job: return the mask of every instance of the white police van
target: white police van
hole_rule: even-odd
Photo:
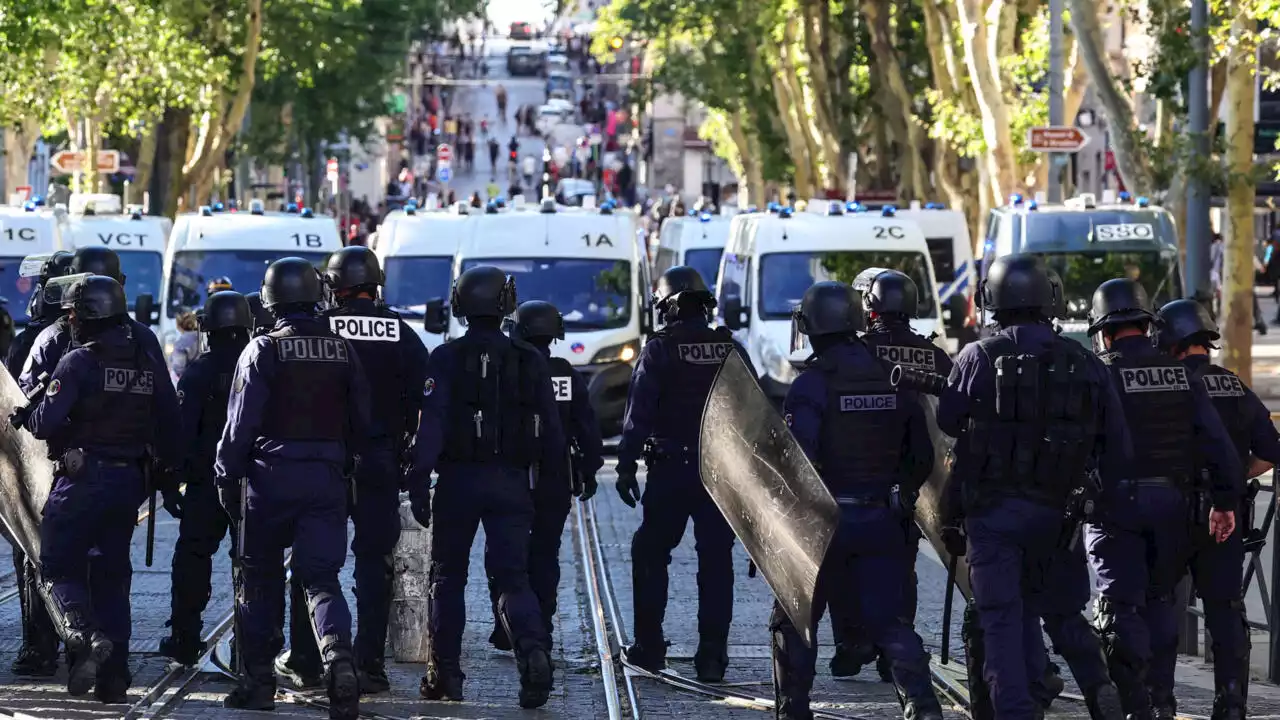
[[[969,309],[977,286],[973,247],[966,215],[961,211],[948,209],[940,203],[927,203],[922,206],[914,200],[909,209],[900,209],[895,213],[897,217],[914,221],[920,228],[928,245],[934,269],[941,307],[948,338],[948,350],[954,354],[966,344],[978,339],[977,328],[972,324]]]
[[[398,313],[419,335],[429,350],[444,342],[445,335],[426,331],[425,322],[430,301],[437,299],[446,305],[451,292],[454,257],[471,221],[466,205],[446,210],[420,210],[410,201],[403,210],[392,211],[381,222],[371,245],[385,272],[383,299],[391,309]]]
[[[731,218],[703,212],[696,216],[671,218],[664,221],[659,236],[653,264],[653,274],[656,279],[671,267],[681,265],[694,267],[713,291],[718,273],[721,257],[728,239]]]
[[[614,208],[611,200],[595,208],[567,208],[548,200],[538,206],[526,206],[472,216],[454,262],[454,277],[477,265],[493,265],[515,278],[518,301],[541,300],[554,304],[564,316],[566,338],[552,345],[552,353],[571,362],[586,378],[592,404],[606,438],[620,431],[634,361],[651,326],[651,281],[637,218],[630,212]],[[456,317],[449,318],[449,337],[459,337],[466,330]]]
[[[235,291],[245,293],[259,291],[267,267],[276,260],[285,257],[301,257],[322,268],[327,257],[342,247],[336,223],[331,217],[314,215],[310,209],[299,210],[292,204],[286,212],[265,212],[260,202],[254,200],[249,211],[227,211],[216,205],[177,217],[164,258],[164,281],[161,299],[161,339],[167,356],[178,336],[176,321],[183,312],[204,306],[207,282],[219,277],[229,278]]]
[[[27,311],[31,296],[38,282],[38,267],[35,275],[22,276],[21,266],[24,257],[69,249],[67,234],[69,230],[65,211],[46,207],[33,200],[20,207],[0,205],[0,296],[17,327],[24,327],[30,320]]]
[[[70,250],[86,247],[106,247],[116,252],[120,259],[121,269],[126,277],[125,290],[130,312],[134,311],[137,297],[145,294],[154,299],[160,296],[163,283],[163,265],[165,248],[172,224],[169,218],[143,215],[139,209],[123,215],[120,197],[109,194],[75,194],[71,196],[69,224]]]
[[[892,206],[876,213],[865,212],[855,203],[834,203],[809,207],[809,212],[794,212],[791,208],[774,206],[767,212],[734,216],[717,283],[718,319],[747,350],[768,395],[781,400],[798,372],[792,363],[804,360],[807,352],[791,354],[791,316],[807,289],[816,282],[835,278],[851,284],[859,272],[869,268],[897,269],[914,279],[920,293],[918,318],[911,322],[913,329],[942,346],[945,341],[933,266],[923,233],[915,222],[897,217]]]

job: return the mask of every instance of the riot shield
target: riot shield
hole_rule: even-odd
[[[707,400],[702,418],[699,459],[702,482],[806,644],[812,647],[813,597],[821,564],[839,523],[839,509],[819,475],[739,354],[734,352],[722,364]]]
[[[27,399],[14,378],[8,372],[0,372],[0,517],[10,535],[28,557],[37,560],[40,556],[40,525],[42,510],[53,484],[53,463],[49,460],[46,444],[27,431],[15,429],[7,419],[10,412],[27,404]]]
[[[941,530],[943,526],[944,508],[943,503],[952,474],[953,456],[951,452],[955,440],[938,429],[936,417],[938,398],[921,393],[917,394],[923,407],[935,455],[933,471],[921,489],[916,503],[915,514],[918,526],[941,560],[944,568],[953,560],[941,538]],[[955,582],[966,600],[971,598],[966,557],[958,557]]]

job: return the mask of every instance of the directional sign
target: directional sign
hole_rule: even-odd
[[[1028,133],[1028,150],[1036,152],[1051,152],[1072,153],[1080,151],[1088,142],[1088,138],[1080,129],[1070,126],[1045,126],[1029,128]]]
[[[446,184],[450,182],[452,178],[452,169],[447,165],[441,165],[437,170],[437,180],[441,183]]]
[[[335,158],[330,158],[326,164],[326,171],[327,179],[331,182],[336,182],[339,178],[339,161]]]
[[[60,151],[52,156],[50,163],[53,169],[63,173],[72,173],[80,171],[84,155],[80,152]],[[115,173],[119,171],[120,165],[120,152],[116,150],[100,150],[97,155],[97,171],[101,173]]]
[[[453,149],[448,143],[443,143],[437,146],[436,153],[437,161],[440,163],[447,164],[451,163],[453,158]]]

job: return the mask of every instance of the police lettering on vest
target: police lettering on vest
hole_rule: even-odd
[[[152,371],[139,371],[134,369],[105,367],[103,386],[105,392],[125,392],[134,394],[151,395],[153,391],[153,381],[154,377]]]
[[[572,377],[567,377],[557,376],[552,378],[552,382],[554,395],[557,402],[570,402],[572,399]]]
[[[880,411],[897,409],[897,394],[881,394],[879,395],[840,395],[840,412]]]
[[[905,346],[880,345],[875,347],[877,357],[890,363],[907,367],[932,371],[936,371],[935,354],[931,348],[925,348]]]
[[[1243,384],[1236,376],[1223,374],[1203,375],[1203,380],[1209,395],[1213,397],[1242,397],[1246,394]]]
[[[678,356],[681,361],[693,364],[711,364],[718,365],[726,359],[733,347],[733,343],[716,343],[705,342],[701,343],[682,343],[678,345]]]
[[[309,362],[317,362],[348,363],[346,344],[341,340],[333,338],[315,337],[283,337],[276,340],[279,360],[286,362],[296,361]]]
[[[360,316],[345,316],[337,315],[329,318],[332,331],[337,335],[350,340],[365,341],[398,342],[400,338],[400,321],[395,318],[387,318]]]
[[[1189,390],[1185,367],[1152,367],[1122,368],[1121,373],[1122,384],[1125,393],[1183,391]]]

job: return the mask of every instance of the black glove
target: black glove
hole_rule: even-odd
[[[961,528],[956,526],[944,526],[940,531],[940,538],[948,553],[953,556],[960,557],[966,555],[967,547],[966,538]]]
[[[240,489],[238,484],[229,486],[218,486],[218,495],[220,503],[229,517],[234,522],[239,522],[242,518],[242,511]]]
[[[579,500],[584,502],[591,499],[596,493],[598,489],[598,482],[595,473],[584,474],[583,479],[582,491],[579,495]]]
[[[430,527],[431,511],[429,494],[410,493],[410,505],[411,511],[416,521],[425,529]]]
[[[164,509],[175,519],[182,519],[184,512],[183,504],[184,502],[184,497],[175,486],[172,488],[167,488],[161,491]]]
[[[617,490],[620,497],[624,503],[630,507],[634,508],[641,499],[641,495],[636,475],[635,469],[619,469],[617,472]]]

